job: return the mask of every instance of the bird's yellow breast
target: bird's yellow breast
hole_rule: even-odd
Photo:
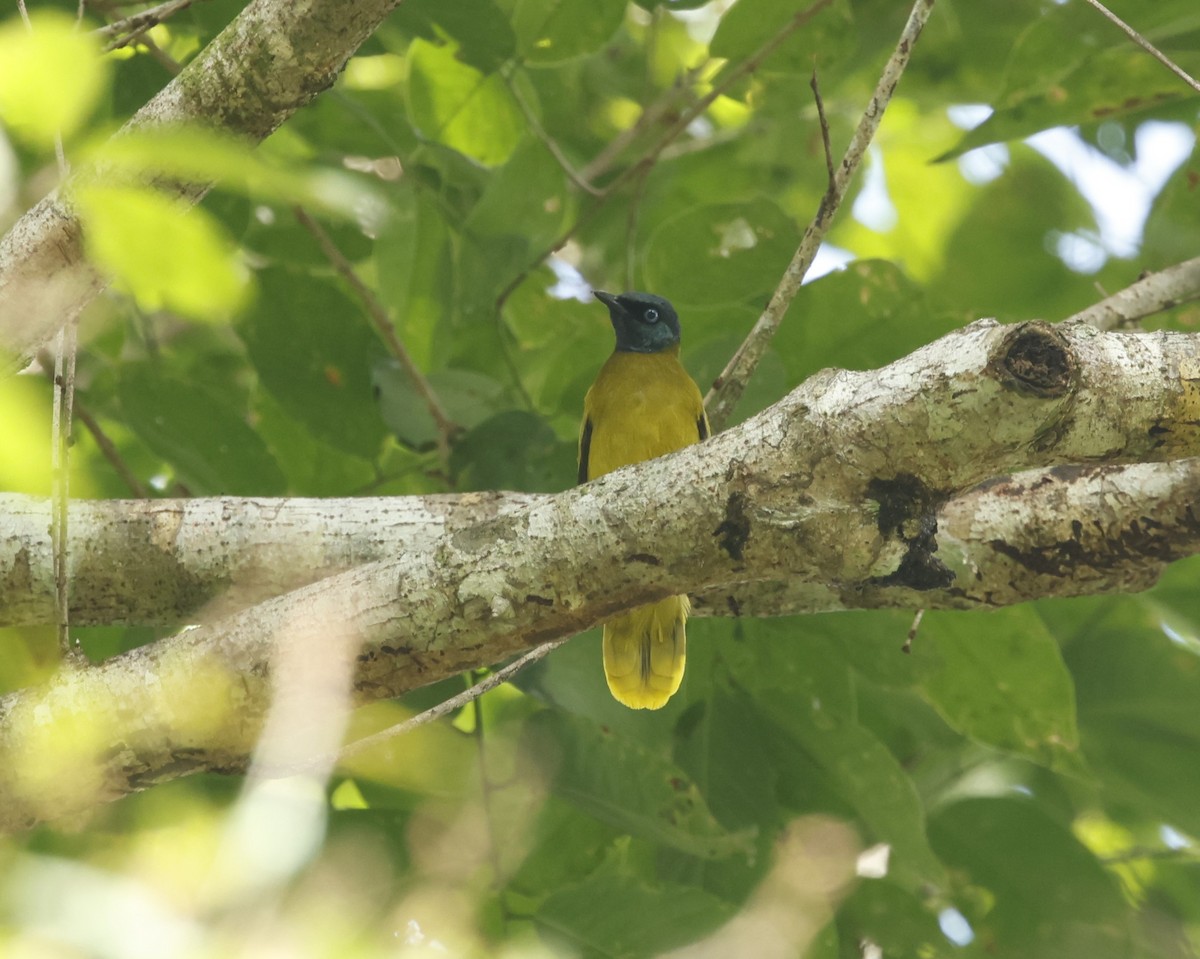
[[[585,399],[581,446],[581,462],[586,462],[586,479],[592,479],[621,467],[663,455],[698,441],[703,436],[700,425],[704,414],[700,392],[679,361],[677,348],[657,353],[614,352],[603,366]]]

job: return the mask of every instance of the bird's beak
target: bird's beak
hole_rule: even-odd
[[[593,296],[611,309],[620,309],[617,295],[598,290],[593,290]]]

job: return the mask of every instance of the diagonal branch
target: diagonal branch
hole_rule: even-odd
[[[873,95],[822,200],[816,215],[807,228],[799,246],[762,315],[715,382],[705,399],[706,410],[714,430],[720,430],[728,419],[787,311],[816,255],[834,217],[878,127],[917,41],[933,8],[934,0],[916,0],[893,53],[885,66]]]
[[[125,129],[190,122],[200,123],[255,142],[261,141],[296,111],[331,86],[347,59],[401,0],[312,0],[302,4],[284,0],[252,0],[231,24],[130,120]],[[0,241],[0,374],[22,367],[64,324],[74,319],[106,284],[85,260],[79,222],[57,194],[50,195],[25,214]],[[178,184],[177,194],[193,202],[205,194],[207,186]],[[280,56],[280,50],[291,51],[291,56]]]

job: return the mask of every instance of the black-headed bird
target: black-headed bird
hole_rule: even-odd
[[[667,299],[647,293],[633,292],[617,295],[595,290],[594,295],[608,307],[617,345],[585,397],[579,445],[579,480],[580,484],[621,467],[663,455],[707,438],[709,429],[699,389],[679,361],[680,327],[677,313]],[[603,661],[608,687],[618,701],[631,708],[660,709],[679,688],[685,668],[685,624],[690,608],[688,596],[679,594],[607,619],[603,628]]]

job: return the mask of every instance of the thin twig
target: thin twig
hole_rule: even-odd
[[[636,179],[633,191],[633,195],[630,199],[627,216],[626,259],[625,269],[626,273],[625,284],[625,289],[634,289],[635,281],[637,246],[637,228],[641,205],[649,177],[650,169],[645,167],[641,176]]]
[[[117,37],[105,47],[106,52],[118,49],[141,37],[144,33],[176,13],[190,6],[196,0],[167,0],[158,6],[142,11],[96,29],[92,32],[101,37]]]
[[[526,121],[539,141],[543,143],[564,172],[574,185],[581,190],[594,196],[599,196],[602,191],[595,187],[576,171],[555,140],[549,135],[520,91],[510,70],[502,69],[500,73]]]
[[[762,315],[714,384],[704,401],[713,430],[721,429],[741,396],[749,379],[767,348],[811,264],[880,123],[919,36],[934,6],[934,0],[916,0],[895,49],[884,68],[875,91],[813,219],[807,228],[799,246]]]
[[[73,400],[74,396],[77,324],[73,320],[59,330],[56,344],[54,368],[54,396],[52,422],[53,440],[51,451],[51,463],[53,480],[52,495],[51,537],[56,596],[56,622],[58,642],[64,658],[72,654],[69,633],[69,602],[70,586],[68,574],[69,466],[69,454]]]
[[[326,231],[298,205],[294,210],[294,214],[301,225],[314,237],[325,256],[360,298],[373,323],[394,357],[398,360],[426,406],[437,427],[439,449],[444,459],[448,458],[452,441],[461,428],[448,415],[432,387],[399,338],[385,308],[358,275],[354,268],[334,243]]]
[[[830,132],[819,87],[817,68],[814,66],[810,82],[810,86],[813,92],[816,105],[826,164],[829,184],[833,183],[835,175],[830,138]]]
[[[568,637],[563,637],[541,645],[462,692],[402,722],[348,744],[339,753],[338,760],[343,760],[387,740],[404,734],[418,727],[447,715],[507,681],[521,670],[544,657],[567,641]]]
[[[1083,322],[1105,331],[1131,325],[1138,320],[1189,301],[1200,299],[1200,256],[1146,276],[1101,301],[1067,318],[1064,322]]]
[[[913,643],[917,634],[926,610],[922,608],[917,610],[904,642],[901,648],[902,652],[910,655]]]
[[[142,499],[148,498],[150,494],[121,456],[116,447],[90,412],[84,405],[76,401],[74,405],[74,415],[81,421],[92,436],[102,454],[129,488],[131,493],[135,498]]]
[[[816,0],[811,5],[797,13],[752,54],[723,76],[707,94],[682,113],[658,140],[635,162],[624,168],[620,174],[604,188],[603,193],[558,237],[535,257],[498,295],[495,306],[497,317],[508,298],[540,264],[559,249],[599,213],[602,208],[630,180],[649,171],[663,151],[669,145],[724,92],[743,77],[757,69],[794,32],[831,4],[834,0]],[[590,164],[582,174],[589,180],[593,179]]]
[[[1132,27],[1111,11],[1098,0],[1087,0],[1087,2],[1118,27],[1134,42],[1189,85],[1195,92],[1200,93],[1200,83],[1164,54]]]
[[[642,111],[638,118],[632,125],[621,131],[580,171],[581,176],[591,183],[608,171],[624,150],[646,130],[675,108],[677,101],[690,90],[693,84],[707,67],[707,62],[683,74],[663,96]]]

